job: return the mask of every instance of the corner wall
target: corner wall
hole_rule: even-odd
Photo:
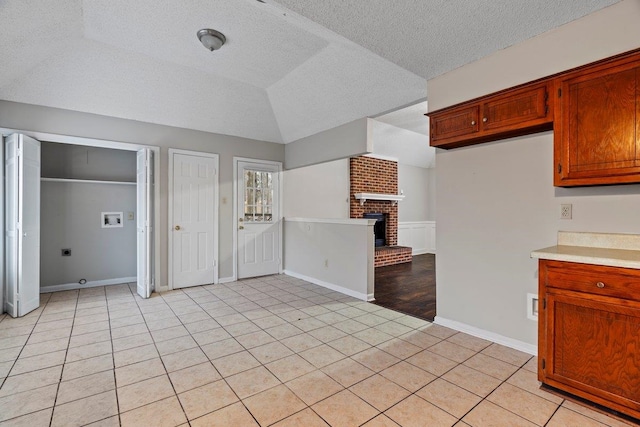
[[[558,230],[605,232],[640,233],[640,185],[564,189],[553,187],[553,132],[546,132],[448,151],[438,149],[436,175],[438,254],[436,259],[437,283],[437,321],[477,329],[535,349],[537,323],[527,319],[526,293],[537,293],[537,262],[529,258],[532,250],[555,245]],[[640,1],[625,0],[617,4],[436,78],[428,82],[429,108],[433,110],[632,49],[640,46]],[[561,203],[573,203],[573,220],[559,220]]]

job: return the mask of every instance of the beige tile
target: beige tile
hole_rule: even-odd
[[[69,328],[65,328],[65,329],[49,331],[48,332],[34,333],[31,334],[28,339],[27,344],[33,344],[42,343],[47,341],[60,339],[64,338],[68,338],[71,334],[71,330]]]
[[[275,427],[298,427],[302,426],[307,427],[328,427],[328,425],[325,421],[309,408],[307,408],[273,425]]]
[[[158,427],[174,427],[186,422],[187,420],[180,404],[177,398],[174,396],[121,414],[121,423],[122,427],[147,427],[151,426]]]
[[[163,375],[118,388],[117,393],[121,412],[125,412],[166,398],[175,395],[175,393],[167,375]]]
[[[66,362],[73,362],[98,356],[112,353],[112,346],[110,341],[105,341],[97,343],[76,347],[68,349],[66,357]]]
[[[89,427],[120,427],[120,425],[119,416],[113,416],[108,418],[86,425]]]
[[[18,357],[23,348],[24,347],[13,347],[15,348],[7,349],[3,349],[0,353],[0,363],[9,362],[12,366],[15,361]],[[0,376],[4,376],[1,374],[0,372]],[[8,368],[7,371],[8,373]]]
[[[184,326],[180,325],[173,327],[152,331],[151,334],[153,338],[153,341],[158,342],[164,341],[184,336],[189,335],[188,331]]]
[[[114,340],[117,339],[129,336],[136,335],[150,332],[145,324],[137,324],[135,325],[126,326],[119,328],[112,328],[111,333]]]
[[[269,343],[276,341],[272,336],[267,333],[263,331],[259,331],[236,337],[236,340],[243,346],[248,349],[256,347]]]
[[[192,420],[214,411],[237,401],[238,398],[224,381],[220,380],[182,393],[178,396],[189,420]]]
[[[501,381],[497,379],[470,368],[463,365],[460,365],[443,375],[442,378],[467,390],[481,397],[485,397],[500,385]]]
[[[505,380],[518,370],[517,366],[507,363],[486,355],[479,353],[464,362],[465,365],[474,369],[501,380]]]
[[[346,336],[346,333],[332,326],[328,325],[309,331],[308,334],[321,341],[326,343],[327,342],[335,340]]]
[[[131,349],[115,352],[113,355],[116,367],[126,366],[127,365],[159,357],[158,351],[157,351],[155,346],[151,344]]]
[[[523,367],[523,368],[531,372],[536,373],[538,372],[538,358],[534,355]]]
[[[359,339],[368,343],[373,346],[376,346],[390,340],[394,338],[393,336],[373,328],[369,328],[359,332],[354,333],[353,336]]]
[[[105,392],[115,389],[115,381],[113,371],[105,371],[75,379],[68,381],[61,382],[59,388],[56,400],[56,405],[59,405]]]
[[[348,390],[344,390],[314,405],[312,409],[317,413],[332,426],[345,426],[343,427],[359,426],[378,415],[380,412]]]
[[[213,364],[220,374],[224,377],[230,376],[247,370],[261,365],[248,351],[241,352],[219,358],[212,361]]]
[[[291,390],[308,405],[312,405],[344,389],[342,386],[322,371],[317,370],[292,380],[286,383],[287,387]]]
[[[48,331],[69,328],[73,325],[73,318],[67,318],[65,319],[46,322],[38,322],[35,327],[33,331],[35,333],[45,332]]]
[[[128,336],[116,339],[113,340],[113,351],[116,352],[154,343],[150,333],[146,332],[145,333]]]
[[[125,317],[115,319],[111,319],[110,322],[111,328],[115,328],[137,324],[146,322],[141,315],[137,314],[136,315]]]
[[[252,355],[259,361],[263,364],[266,364],[279,359],[292,355],[294,353],[280,342],[274,342],[265,345],[253,348],[249,350]]]
[[[564,399],[556,395],[540,389],[540,383],[537,379],[537,374],[523,368],[512,375],[506,382],[536,395],[557,404],[561,404]]]
[[[164,341],[158,342],[155,345],[159,354],[162,356],[170,354],[189,349],[198,347],[198,345],[194,339],[189,335],[184,336]]]
[[[31,325],[27,326],[23,326],[12,328],[3,328],[0,324],[0,339],[4,339],[13,337],[22,336],[28,336],[33,330],[34,326]],[[4,347],[7,348],[9,347]]]
[[[65,350],[67,349],[69,342],[69,338],[63,338],[35,344],[29,344],[25,346],[20,354],[20,357],[28,357],[40,355],[56,351]]]
[[[162,361],[166,368],[167,372],[172,372],[202,363],[206,362],[209,360],[200,348],[194,348],[162,356]]]
[[[375,372],[379,372],[387,368],[400,361],[398,358],[376,347],[373,347],[352,356],[351,358],[362,364]]]
[[[328,345],[339,351],[346,356],[351,356],[357,353],[359,353],[371,347],[369,344],[354,337],[348,336],[329,342]]]
[[[349,387],[375,374],[375,372],[355,361],[349,358],[346,358],[322,368],[323,371],[345,387]]]
[[[269,425],[281,420],[307,407],[299,398],[284,385],[280,385],[243,400],[245,405],[261,425]]]
[[[428,350],[424,350],[406,359],[406,361],[437,376],[440,376],[457,366],[458,363],[443,356],[433,353]]]
[[[486,340],[463,333],[457,333],[446,340],[458,345],[468,348],[474,351],[478,352],[489,346],[493,342]]]
[[[482,400],[480,397],[472,393],[444,380],[438,378],[421,389],[416,392],[416,395],[446,411],[456,417],[460,418],[470,410]]]
[[[285,382],[303,375],[315,370],[314,366],[298,355],[293,355],[288,357],[275,361],[265,365],[280,381]]]
[[[549,401],[509,384],[503,384],[487,397],[487,400],[512,412],[538,425],[544,425],[550,418],[559,406]]]
[[[532,357],[531,355],[499,344],[493,343],[482,351],[483,354],[487,355],[511,364],[518,366],[522,366],[529,361]]]
[[[492,403],[485,400],[478,405],[461,420],[473,427],[501,427],[505,426],[514,427],[534,427],[534,424]],[[583,426],[579,424],[574,427]]]
[[[185,326],[190,333],[193,334],[213,329],[219,328],[220,326],[216,321],[210,318],[206,314],[207,318],[206,319],[191,323],[184,324]]]
[[[281,340],[282,343],[293,351],[297,353],[316,347],[322,344],[322,342],[314,337],[306,333],[299,335]]]
[[[403,399],[410,395],[410,392],[391,381],[379,375],[368,378],[361,382],[352,386],[350,390],[355,394],[380,411],[384,411],[399,402]]]
[[[227,382],[239,397],[243,399],[278,385],[282,383],[264,367],[260,366],[226,378]]]
[[[210,362],[206,360],[206,362],[169,373],[169,376],[177,394],[221,379],[220,375]]]
[[[420,328],[421,331],[442,339],[448,338],[458,332],[452,329],[442,326],[434,324],[429,324]]]
[[[400,336],[399,338],[416,346],[420,347],[420,349],[425,349],[430,347],[442,341],[441,339],[432,335],[423,332],[418,330],[415,330]]]
[[[385,415],[381,414],[364,424],[363,425],[362,427],[399,427],[397,423],[396,423]]]
[[[0,421],[3,421],[54,406],[57,389],[57,384],[47,386],[19,393],[13,394],[0,398]]]
[[[625,427],[633,423],[628,423],[620,421],[604,413],[594,410],[583,404],[576,403],[569,400],[565,400],[562,404],[562,406],[568,409],[593,419],[597,421],[613,427]]]
[[[420,427],[424,426],[435,427],[445,427],[453,426],[458,420],[456,418],[426,401],[415,395],[412,395],[388,410],[385,414],[390,418],[399,424],[404,427]]]
[[[104,419],[118,414],[118,410],[115,391],[110,391],[103,393],[61,405],[57,405],[54,410],[51,427],[64,426],[80,426]]]
[[[62,365],[52,367],[14,376],[8,377],[0,389],[0,397],[4,397],[13,394],[53,384],[57,384],[60,380],[62,371]]]
[[[586,427],[604,427],[606,425],[588,417],[563,407],[561,406],[546,425],[548,427],[571,427],[575,426]]]
[[[114,367],[113,362],[113,358],[111,354],[100,356],[71,363],[65,363],[63,370],[62,380],[66,381],[88,375],[107,370],[112,370]]]
[[[73,327],[71,334],[73,336],[105,330],[109,330],[110,326],[109,321],[102,321],[83,325],[78,325]]]
[[[51,418],[51,415],[53,411],[53,407],[38,411],[34,412],[15,418],[6,421],[0,422],[0,427],[26,427],[49,426]]]
[[[232,338],[205,345],[200,347],[210,360],[214,360],[222,357],[237,353],[246,350],[233,338]]]
[[[162,362],[159,358],[155,358],[117,368],[115,370],[117,386],[122,387],[162,375],[166,373]]]
[[[391,335],[395,337],[411,332],[413,329],[410,327],[401,324],[394,321],[389,321],[373,327],[376,329]]]
[[[440,355],[456,362],[461,363],[465,361],[471,357],[476,354],[476,352],[467,348],[461,346],[448,341],[442,341],[430,347],[429,346],[429,351]]]
[[[231,335],[223,328],[219,327],[217,328],[211,329],[193,334],[193,337],[200,346],[212,343],[217,342],[231,338]]]
[[[252,333],[260,331],[260,327],[249,321],[238,323],[231,325],[225,326],[224,328],[230,335],[235,337]]]
[[[408,315],[402,316],[393,320],[397,322],[415,329],[421,328],[427,326],[431,324],[431,322]],[[380,316],[384,315],[380,312],[375,313]]]
[[[63,351],[58,351],[35,356],[27,357],[23,358],[23,357],[18,358],[10,372],[11,375],[17,375],[23,373],[34,371],[63,364],[66,351],[62,350]]]
[[[357,321],[352,319],[349,319],[342,322],[336,323],[332,325],[334,327],[348,334],[352,334],[363,330],[368,328],[369,326]]]
[[[387,322],[388,320],[383,317],[370,313],[367,314],[362,316],[355,317],[354,320],[358,321],[371,327]]]
[[[81,335],[76,335],[71,337],[69,341],[69,346],[70,348],[92,344],[104,341],[109,341],[112,339],[111,334],[109,330],[102,330],[104,331],[99,331]]]
[[[381,375],[410,391],[414,392],[421,388],[436,378],[435,376],[406,362],[403,361],[380,372]]]
[[[321,368],[337,361],[346,358],[343,354],[325,344],[313,348],[299,353],[299,355],[312,364],[317,368]]]
[[[232,426],[253,427],[259,427],[251,415],[242,403],[235,403],[199,418],[196,419],[190,422],[192,427],[228,427]]]

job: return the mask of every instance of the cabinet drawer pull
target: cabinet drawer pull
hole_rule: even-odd
[[[596,285],[598,288],[604,288],[605,286],[606,285],[602,282],[597,282]]]
[[[485,124],[488,120],[487,117],[483,117],[483,121]]]
[[[471,120],[471,125],[475,125],[476,123],[476,122],[474,119],[472,122]]]

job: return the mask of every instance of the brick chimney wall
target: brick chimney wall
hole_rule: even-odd
[[[392,201],[366,201],[363,207],[353,194],[357,193],[367,193],[398,194],[398,171],[397,162],[362,156],[350,159],[350,218],[362,218],[364,213],[372,213],[381,212],[386,214],[386,233],[387,245],[392,246],[397,245],[398,227],[398,204],[392,206]]]

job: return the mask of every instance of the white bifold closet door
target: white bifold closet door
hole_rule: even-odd
[[[144,298],[149,298],[154,287],[153,272],[153,158],[153,152],[149,149],[142,149],[137,152],[137,293]]]
[[[5,185],[4,189],[5,203],[5,311],[13,317],[20,317],[25,315],[39,307],[40,279],[40,183],[41,169],[40,142],[21,134],[10,134],[5,141]]]

